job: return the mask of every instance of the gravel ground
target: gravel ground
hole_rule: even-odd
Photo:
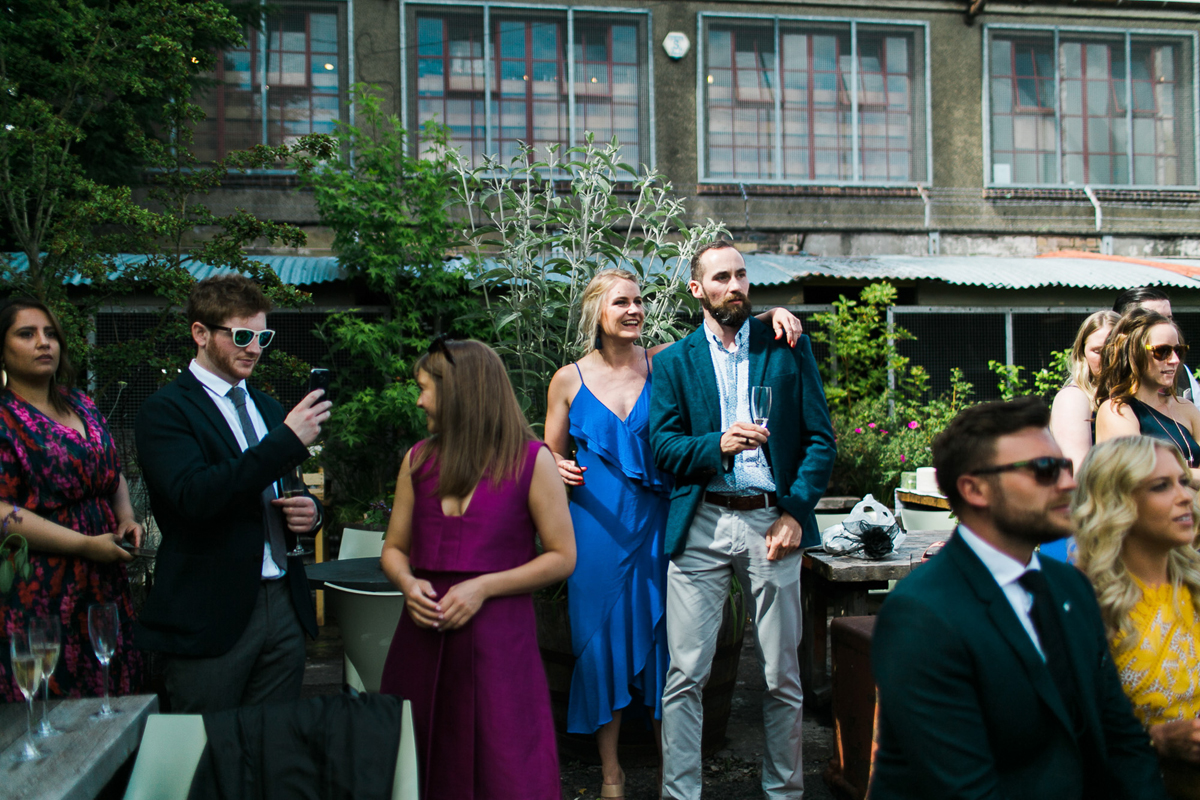
[[[753,650],[752,630],[748,629],[740,663],[725,748],[704,762],[704,800],[761,800],[760,767],[763,744],[761,701],[764,684]],[[833,727],[827,711],[806,710],[804,726],[805,800],[832,800],[836,798],[822,778],[822,773],[834,753]],[[319,639],[309,643],[305,677],[304,696],[340,692],[342,676],[342,644],[335,620],[328,619]],[[593,764],[564,755],[561,766],[563,800],[593,800],[598,797],[601,778],[598,760]],[[645,757],[625,762],[627,800],[653,800],[658,797],[658,771],[656,758]]]

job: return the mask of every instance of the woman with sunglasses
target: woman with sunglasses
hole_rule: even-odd
[[[665,589],[667,562],[663,544],[672,478],[656,468],[649,444],[649,403],[653,357],[670,344],[645,349],[638,344],[646,316],[636,274],[622,269],[603,269],[594,276],[582,294],[578,344],[585,356],[557,371],[550,384],[545,434],[563,482],[571,488],[571,512],[579,555],[579,566],[568,581],[568,603],[575,664],[568,704],[567,732],[595,734],[602,764],[601,798],[624,797],[624,778],[617,752],[622,711],[636,701],[644,706],[657,732],[668,657],[665,629]],[[759,316],[792,342],[801,333],[798,319],[779,309]],[[572,439],[577,451],[571,458]]]
[[[1136,436],[1113,439],[1094,446],[1078,474],[1078,487],[1072,507],[1077,529],[1078,566],[1094,584],[1110,642],[1110,647],[1125,690],[1160,759],[1169,794],[1175,798],[1200,798],[1200,651],[1200,555],[1194,547],[1200,527],[1200,513],[1188,466],[1177,447],[1155,438]]]
[[[500,358],[481,342],[438,339],[414,367],[420,391],[417,406],[426,412],[429,437],[413,446],[402,462],[381,562],[384,573],[404,593],[407,612],[399,622],[384,668],[381,690],[412,700],[425,800],[560,800],[561,790],[549,692],[538,649],[532,591],[565,579],[575,567],[575,545],[566,494],[550,451],[535,438],[523,416]]]
[[[1155,312],[1138,308],[1121,318],[1110,335],[1104,351],[1103,365],[1097,390],[1096,441],[1100,442],[1119,437],[1140,434],[1168,441],[1178,448],[1191,468],[1200,466],[1200,408],[1176,396],[1177,373],[1188,351],[1178,328],[1172,320]]]
[[[122,695],[139,691],[144,687],[143,658],[130,639],[133,608],[125,563],[133,558],[119,544],[140,545],[143,531],[135,519],[128,488],[107,423],[90,398],[72,386],[74,374],[60,322],[41,301],[18,297],[0,309],[0,363],[5,377],[0,393],[0,517],[4,534],[18,533],[28,541],[32,577],[16,581],[8,597],[0,596],[0,634],[25,629],[33,617],[54,617],[60,620],[62,634],[61,663],[49,680],[49,693],[58,696],[100,696],[105,692],[104,675],[87,639],[89,605],[116,603],[122,627],[111,664],[114,691]],[[0,648],[0,699],[10,703],[21,698],[11,677],[8,647]]]

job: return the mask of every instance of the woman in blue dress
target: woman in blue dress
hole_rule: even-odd
[[[670,344],[647,349],[638,345],[646,315],[635,274],[624,270],[608,269],[598,272],[582,294],[580,329],[583,358],[558,370],[550,383],[545,434],[563,480],[572,490],[570,508],[576,534],[577,568],[568,581],[568,600],[575,665],[569,699],[568,732],[595,733],[602,764],[601,798],[624,797],[624,775],[616,755],[622,711],[638,697],[653,714],[657,734],[668,655],[665,632],[665,587],[667,564],[663,540],[672,478],[655,467],[649,444],[648,415],[653,356]],[[799,320],[779,308],[761,316],[793,344],[800,334]],[[577,452],[570,456],[572,439]]]

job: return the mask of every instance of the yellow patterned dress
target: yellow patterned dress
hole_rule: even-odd
[[[1135,583],[1142,591],[1142,597],[1130,614],[1137,643],[1122,652],[1121,645],[1125,638],[1119,633],[1110,643],[1123,686],[1132,703],[1135,714],[1145,727],[1176,720],[1200,716],[1200,625],[1188,587],[1164,584],[1151,588],[1134,578]],[[1200,771],[1190,765],[1163,763],[1170,796],[1180,798],[1200,798]]]

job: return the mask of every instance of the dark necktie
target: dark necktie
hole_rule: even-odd
[[[1028,570],[1019,578],[1019,582],[1033,597],[1030,616],[1038,635],[1047,666],[1075,728],[1074,733],[1079,735],[1082,727],[1077,684],[1071,669],[1062,622],[1054,607],[1047,580],[1040,570]]]
[[[286,570],[286,557],[287,549],[281,512],[270,504],[275,495],[269,486],[263,492],[262,497],[265,538],[270,545],[272,560],[282,570]],[[259,444],[259,439],[246,406],[246,391],[240,387],[234,385],[226,395],[234,402],[240,424],[248,448]]]

